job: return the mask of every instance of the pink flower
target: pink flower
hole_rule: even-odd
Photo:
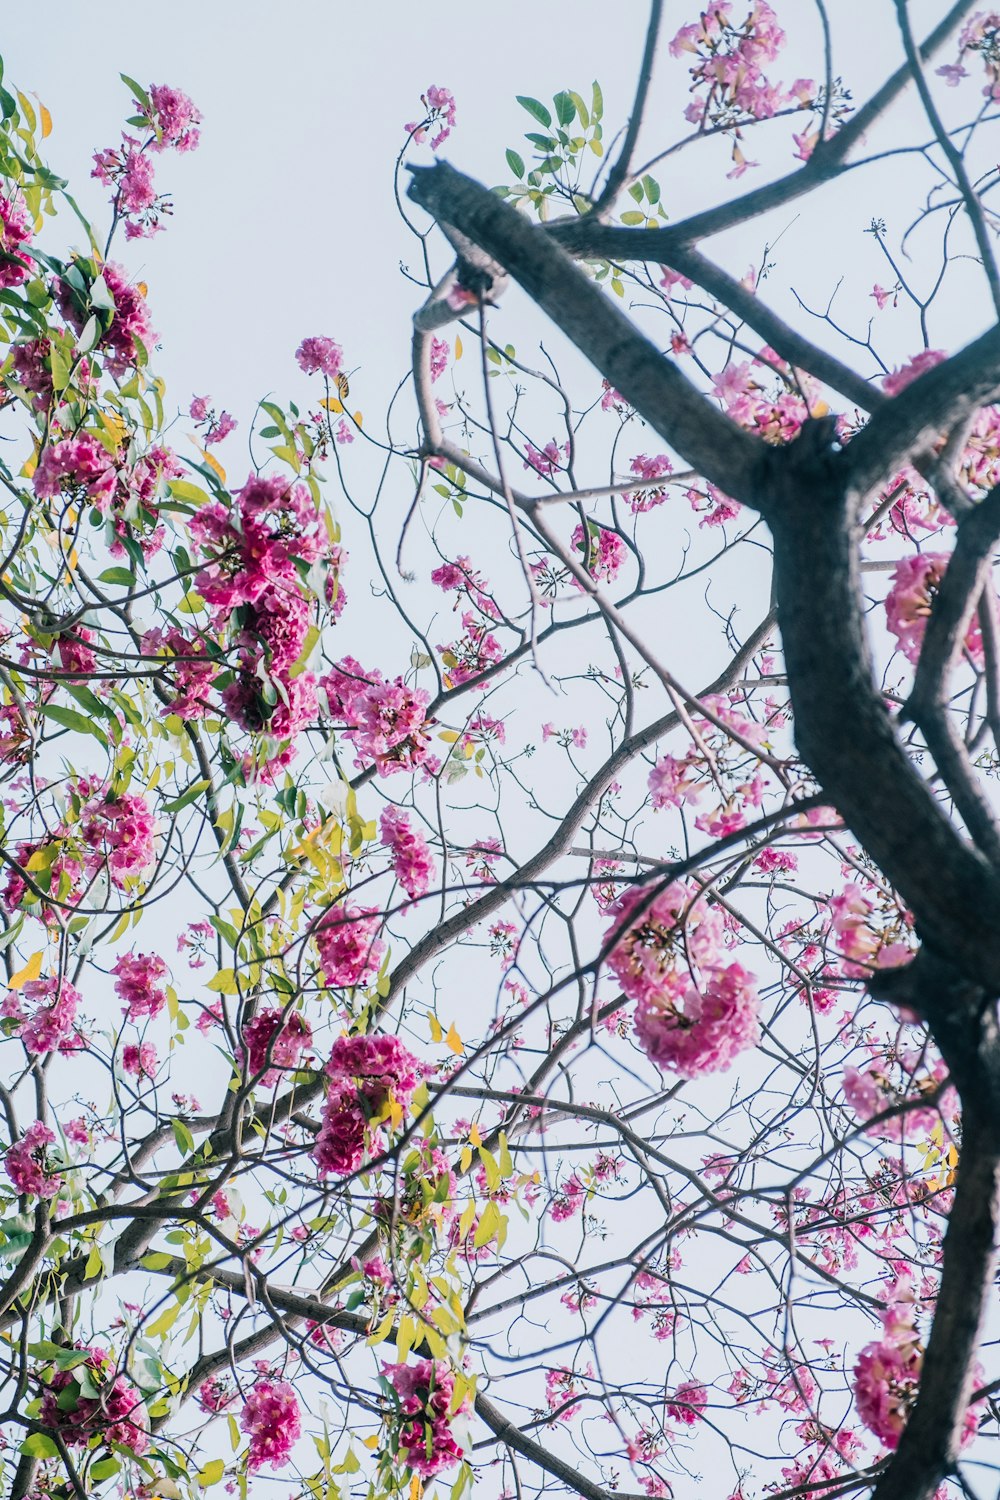
[[[927,349],[921,351],[906,363],[883,378],[883,387],[888,396],[895,396],[915,379],[947,358],[946,351]]]
[[[22,284],[33,270],[32,261],[21,251],[33,238],[33,229],[25,201],[19,188],[8,183],[8,191],[0,195],[0,288],[11,288]]]
[[[295,1070],[300,1064],[301,1055],[312,1039],[312,1031],[308,1020],[297,1011],[277,1008],[268,1008],[259,1012],[243,1026],[241,1057],[248,1078],[254,1079],[258,1088],[270,1089],[279,1081],[283,1072]]]
[[[892,576],[893,581],[885,602],[888,629],[895,635],[902,653],[913,664],[917,663],[934,597],[949,563],[948,553],[921,553],[904,557],[897,563]],[[973,617],[966,634],[965,647],[977,665],[981,665],[983,658],[982,640],[977,619]]]
[[[95,1435],[104,1444],[119,1443],[141,1457],[149,1445],[149,1417],[139,1393],[126,1376],[119,1374],[111,1356],[104,1349],[77,1344],[76,1348],[86,1351],[88,1356],[84,1364],[90,1387],[98,1389],[98,1396],[81,1395],[77,1370],[53,1370],[43,1390],[38,1420],[43,1427],[58,1431],[68,1446],[85,1447]]]
[[[55,1142],[55,1134],[42,1121],[34,1121],[19,1139],[8,1148],[4,1164],[6,1173],[19,1195],[32,1195],[44,1200],[54,1198],[61,1189],[63,1180],[60,1174],[49,1166],[46,1147]]]
[[[22,988],[23,997],[36,1006],[34,1013],[21,1027],[21,1041],[30,1055],[37,1056],[54,1051],[69,1052],[79,1049],[83,1043],[74,1023],[81,995],[68,980],[53,977],[25,982]]]
[[[358,765],[373,760],[380,775],[386,776],[398,771],[412,771],[427,761],[430,753],[429,728],[426,719],[427,693],[420,689],[410,689],[399,676],[390,683],[377,671],[366,672],[354,658],[346,657],[319,683],[328,700],[331,719],[341,722],[359,753]]]
[[[441,127],[430,142],[431,150],[437,150],[449,136],[456,123],[456,107],[454,98],[450,91],[444,88],[431,85],[421,99],[427,112],[423,122],[409,122],[403,128],[416,144],[422,143],[429,126],[437,121]]]
[[[100,271],[115,308],[110,325],[100,338],[97,348],[105,354],[105,361],[110,374],[119,379],[136,363],[141,351],[147,351],[155,338],[144,296],[138,285],[131,282],[125,269],[117,263],[105,262]],[[60,283],[57,289],[57,299],[63,314],[79,333],[83,329],[83,314],[65,283]]]
[[[690,1382],[680,1385],[668,1401],[666,1410],[669,1417],[686,1425],[691,1426],[701,1420],[703,1411],[708,1402],[708,1395],[704,1386],[694,1382]]]
[[[728,1069],[737,1055],[759,1042],[758,1004],[753,977],[737,962],[714,972],[699,988],[674,984],[660,991],[650,990],[637,1003],[634,1032],[650,1059],[688,1079]]]
[[[301,1420],[299,1404],[292,1386],[286,1382],[262,1378],[257,1381],[249,1394],[239,1419],[240,1427],[250,1438],[247,1460],[249,1471],[253,1472],[266,1464],[274,1468],[284,1467],[288,1463],[294,1444],[301,1434]]]
[[[525,469],[533,469],[543,477],[551,476],[563,463],[564,455],[568,455],[568,444],[560,447],[553,439],[540,451],[529,442],[525,443],[527,457],[523,465]]]
[[[632,472],[647,481],[655,481],[672,473],[672,465],[666,455],[661,454],[654,457],[639,455],[633,459],[630,466]],[[647,511],[662,503],[668,492],[664,486],[657,485],[650,489],[639,490],[627,493],[625,499],[634,513],[639,513]]]
[[[205,427],[203,438],[206,447],[221,443],[238,425],[237,421],[226,411],[217,414],[211,404],[211,397],[193,397],[188,413],[196,423]]]
[[[93,502],[103,511],[110,501],[117,481],[116,469],[108,452],[92,435],[84,434],[76,438],[68,438],[46,444],[33,477],[34,492],[41,498],[57,497],[64,492],[76,500]]]
[[[669,755],[660,758],[649,774],[647,783],[653,808],[659,809],[667,806],[680,807],[686,802],[696,802],[700,795],[700,788],[696,780],[696,768],[689,756],[680,761]]]
[[[397,808],[389,806],[381,814],[381,841],[391,853],[395,876],[412,900],[426,894],[435,876],[435,865],[423,834],[412,829],[406,814]]]
[[[166,993],[156,983],[167,974],[167,966],[161,958],[152,954],[129,954],[119,958],[111,971],[116,977],[115,992],[124,1001],[127,1018],[131,1021],[136,1021],[143,1017],[156,1017],[166,1004]]]
[[[364,986],[373,983],[385,952],[385,945],[376,935],[381,925],[381,919],[375,908],[357,907],[345,902],[329,908],[315,928],[313,934],[319,954],[325,984],[334,988]]]
[[[588,534],[585,540],[582,522],[575,529],[572,535],[572,543],[581,553],[588,571],[596,579],[614,580],[621,568],[626,556],[626,548],[622,539],[616,532],[588,523]]]
[[[166,85],[151,85],[148,91],[152,106],[152,114],[147,116],[157,132],[157,138],[151,143],[153,151],[161,151],[170,148],[182,153],[196,149],[199,143],[199,132],[196,127],[202,120],[202,115],[185,93]]]
[[[331,379],[335,379],[341,372],[343,356],[341,347],[328,337],[314,336],[303,340],[296,351],[296,359],[301,369],[308,375],[320,372]]]
[[[158,1069],[159,1061],[155,1046],[147,1041],[140,1044],[129,1043],[122,1048],[122,1067],[125,1073],[135,1076],[153,1077]]]
[[[456,1411],[452,1411],[455,1381],[453,1373],[444,1361],[422,1360],[410,1365],[402,1364],[383,1364],[383,1372],[395,1391],[399,1416],[397,1461],[424,1478],[431,1478],[463,1459],[464,1451],[456,1442],[450,1424],[453,1417],[469,1408],[468,1397],[464,1398]]]
[[[447,341],[434,337],[432,340],[430,356],[430,368],[432,382],[437,380],[446,371],[450,355],[450,346]]]
[[[867,1127],[867,1134],[876,1138],[911,1142],[929,1138],[940,1125],[943,1117],[954,1117],[957,1111],[957,1100],[954,1090],[949,1087],[943,1091],[940,1102],[920,1105],[918,1101],[928,1092],[943,1084],[948,1075],[945,1064],[939,1059],[924,1077],[915,1077],[920,1058],[914,1054],[900,1054],[889,1064],[874,1064],[863,1071],[850,1066],[844,1069],[844,1091],[847,1102],[861,1121],[866,1122],[888,1110],[904,1104],[915,1105]],[[892,1082],[892,1074],[899,1079],[898,1083]]]
[[[392,1099],[403,1108],[407,1106],[421,1074],[420,1065],[397,1038],[389,1035],[364,1035],[337,1038],[326,1069],[329,1082],[320,1131],[312,1153],[321,1178],[328,1175],[347,1176],[359,1170],[369,1145],[376,1148],[380,1139],[378,1127],[369,1124],[382,1115]]]

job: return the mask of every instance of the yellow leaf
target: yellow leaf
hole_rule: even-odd
[[[222,483],[226,485],[226,473],[224,469],[217,459],[211,453],[206,450],[202,450],[205,461],[209,466],[217,475]]]
[[[47,138],[51,132],[52,128],[52,118],[49,110],[39,100],[39,104],[41,123],[41,134],[43,139]]]
[[[478,1147],[482,1145],[482,1139],[478,1124],[472,1123],[469,1133],[469,1141],[472,1146]]]
[[[361,411],[356,411],[353,416],[353,419],[359,429],[363,427],[363,420]]]
[[[421,1477],[417,1474],[412,1474],[409,1495],[409,1500],[421,1500],[423,1492],[423,1485]]]
[[[448,1047],[456,1054],[461,1055],[464,1050],[464,1045],[458,1033],[454,1023],[452,1023],[444,1039]]]
[[[444,730],[439,732],[438,738],[444,742],[449,743],[453,743],[459,739],[461,732],[454,730]]]
[[[437,1018],[430,1010],[427,1014],[432,1042],[438,1043],[442,1040],[444,1035],[443,1030]]]
[[[207,1487],[215,1484],[223,1477],[225,1470],[225,1462],[221,1459],[215,1459],[207,1463],[198,1473],[197,1477],[199,1484]]]
[[[148,284],[141,281],[136,283],[137,289],[144,299],[148,294]]]
[[[371,1451],[375,1451],[379,1446],[380,1440],[378,1434],[373,1434],[362,1440],[363,1445]]]
[[[35,952],[24,967],[12,976],[8,986],[12,990],[19,990],[25,982],[37,980],[40,976],[43,957],[42,952]]]
[[[462,358],[463,348],[460,336],[456,336],[455,345],[455,360],[457,361]]]
[[[320,403],[321,407],[329,412],[336,414],[341,414],[345,410],[342,404],[336,397],[323,398]]]
[[[462,1148],[460,1155],[460,1169],[463,1174],[467,1172],[472,1160],[472,1148],[467,1145]]]

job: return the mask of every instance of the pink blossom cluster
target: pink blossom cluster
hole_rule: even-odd
[[[431,572],[430,581],[446,592],[454,592],[467,595],[469,602],[487,618],[494,619],[499,617],[499,609],[488,591],[489,584],[474,567],[469,556],[460,555],[452,562],[445,562]],[[454,606],[458,609],[458,600]]]
[[[269,1007],[260,1011],[242,1027],[241,1061],[248,1078],[255,1080],[256,1086],[263,1089],[270,1089],[278,1083],[283,1073],[295,1070],[301,1066],[302,1054],[312,1041],[312,1029],[308,1020],[296,1010]]]
[[[330,542],[307,487],[278,477],[251,476],[237,494],[231,511],[216,501],[194,515],[189,527],[205,562],[195,582],[211,613],[214,629],[227,632],[238,651],[236,675],[222,695],[226,711],[241,728],[255,733],[264,731],[277,741],[292,741],[317,714],[316,678],[302,669],[302,656],[317,616],[316,600],[303,584],[298,568],[327,560]]]
[[[172,624],[167,630],[155,628],[145,633],[142,643],[143,655],[164,659],[164,675],[169,669],[169,686],[174,695],[160,711],[163,717],[173,714],[188,720],[200,720],[211,708],[209,692],[221,668],[210,656],[205,640],[197,636],[189,636]]]
[[[937,73],[944,77],[949,86],[957,86],[962,79],[969,76],[964,60],[971,54],[978,54],[983,60],[987,81],[982,91],[986,98],[994,100],[1000,99],[1000,12],[979,11],[966,22],[959,34],[959,49],[956,62],[937,68]]]
[[[59,1172],[50,1165],[47,1147],[54,1143],[55,1136],[52,1130],[41,1121],[34,1121],[21,1137],[8,1148],[4,1162],[7,1175],[19,1195],[30,1195],[45,1200],[55,1197],[61,1189],[63,1180]]]
[[[668,1399],[666,1410],[669,1418],[691,1427],[702,1419],[704,1409],[708,1403],[708,1393],[704,1386],[696,1382],[686,1382],[678,1387]]]
[[[52,645],[52,661],[62,675],[89,676],[94,673],[96,666],[96,656],[90,645],[95,639],[94,633],[86,627],[79,625],[60,633],[55,638]]]
[[[203,430],[203,441],[206,447],[221,443],[238,425],[237,421],[225,410],[218,413],[212,405],[210,395],[192,398],[188,414]]]
[[[588,523],[588,534],[585,540],[582,522],[575,529],[572,535],[572,545],[580,552],[584,565],[595,580],[613,581],[618,575],[626,556],[626,547],[622,539],[616,532]]]
[[[53,498],[65,494],[77,503],[92,503],[103,513],[108,509],[117,484],[117,471],[113,460],[107,449],[92,435],[84,433],[79,436],[51,441],[44,447],[32,480],[36,494],[41,498]]]
[[[502,659],[503,650],[499,642],[489,629],[485,621],[476,617],[471,610],[463,612],[461,619],[464,634],[454,642],[437,646],[446,670],[445,683],[450,688],[466,682],[486,671]]]
[[[686,803],[696,803],[702,790],[698,778],[700,768],[698,756],[693,750],[680,760],[669,754],[660,757],[650,772],[647,783],[652,806],[656,809],[667,807],[680,807]]]
[[[66,1444],[72,1447],[83,1447],[96,1435],[105,1444],[120,1444],[141,1457],[149,1446],[149,1416],[140,1394],[126,1376],[118,1373],[114,1359],[103,1348],[78,1344],[74,1347],[86,1351],[87,1357],[83,1364],[90,1386],[98,1388],[99,1396],[80,1395],[80,1384],[74,1370],[53,1370],[43,1388],[39,1420],[42,1426],[58,1432]]]
[[[428,128],[435,124],[439,127],[430,142],[430,148],[436,151],[447,139],[456,123],[456,103],[452,94],[447,88],[431,85],[421,97],[426,113],[422,121],[407,123],[404,128],[410,138],[417,144],[421,144],[426,136]]]
[[[355,906],[348,902],[342,902],[329,908],[317,924],[313,934],[319,954],[325,985],[334,988],[352,988],[371,984],[375,978],[385,952],[385,945],[377,935],[381,925],[381,919],[376,909]]]
[[[155,1018],[166,1004],[166,993],[159,983],[167,974],[167,966],[159,956],[152,954],[133,954],[121,955],[110,972],[116,976],[115,992],[125,1003],[125,1009],[128,1020],[137,1021],[145,1017]]]
[[[883,1293],[887,1304],[881,1316],[882,1337],[867,1344],[859,1355],[854,1368],[854,1390],[856,1407],[862,1423],[890,1450],[897,1447],[916,1397],[923,1364],[924,1350],[917,1327],[917,1314],[920,1295],[910,1270],[900,1267],[896,1276],[884,1284]],[[965,1413],[960,1445],[967,1446],[975,1437],[982,1408],[981,1404],[969,1406]],[[975,1385],[983,1382],[983,1369],[977,1364],[972,1378]]]
[[[918,660],[934,598],[948,565],[948,553],[917,553],[902,558],[894,568],[891,587],[885,602],[887,626],[897,640],[900,651],[914,665]],[[969,625],[965,639],[965,649],[976,664],[982,666],[983,648],[978,620],[974,616]]]
[[[729,416],[739,424],[773,445],[786,444],[797,436],[818,398],[818,388],[815,382],[801,372],[796,372],[793,383],[788,366],[772,349],[765,347],[752,361],[731,362],[712,379],[712,390]]]
[[[85,868],[91,876],[104,867],[114,885],[123,890],[130,888],[148,872],[155,863],[155,840],[158,828],[155,815],[142,795],[133,793],[115,794],[81,780],[80,790],[91,789],[93,794],[81,810],[80,835],[86,847]]]
[[[451,1428],[452,1418],[468,1409],[469,1401],[466,1396],[454,1411],[455,1375],[444,1361],[421,1360],[411,1364],[384,1364],[383,1372],[395,1391],[399,1415],[397,1460],[426,1480],[453,1466],[463,1458],[465,1452],[456,1441]]]
[[[30,1016],[26,1016],[15,993],[8,994],[0,1011],[4,1017],[20,1023],[19,1036],[27,1052],[34,1057],[54,1051],[67,1054],[83,1047],[84,1041],[75,1024],[77,1011],[82,996],[68,980],[50,977],[24,982],[20,993],[33,1009]]]
[[[947,356],[945,350],[933,349],[923,349],[900,367],[883,377],[883,388],[890,397],[896,396],[917,378],[944,361]]]
[[[579,1393],[576,1374],[566,1366],[546,1370],[545,1391],[546,1403],[550,1411],[556,1415],[552,1419],[567,1422],[577,1415],[580,1409],[580,1403],[573,1400]],[[588,1365],[587,1378],[593,1378],[593,1368]]]
[[[289,1461],[294,1444],[301,1434],[301,1415],[298,1400],[292,1387],[288,1382],[262,1378],[257,1380],[247,1398],[238,1423],[250,1439],[247,1460],[248,1471],[253,1472],[266,1465],[275,1468],[284,1467]]]
[[[105,262],[99,270],[115,308],[109,324],[99,338],[95,352],[104,353],[107,371],[119,380],[143,357],[155,339],[143,291],[130,278],[124,267],[117,263]],[[60,280],[54,289],[61,313],[77,332],[81,332],[91,313],[65,281]]]
[[[551,439],[542,449],[538,449],[530,442],[526,443],[526,457],[523,467],[534,471],[544,477],[551,477],[555,472],[563,467],[569,451],[568,443],[561,446]]]
[[[126,1074],[137,1078],[146,1077],[151,1078],[155,1076],[159,1066],[158,1054],[154,1043],[144,1041],[140,1043],[126,1043],[122,1049],[121,1057],[122,1069]]]
[[[32,262],[24,252],[24,247],[28,245],[33,237],[33,228],[26,204],[20,189],[7,182],[4,193],[0,193],[0,289],[8,289],[22,284],[32,272]]]
[[[301,369],[307,375],[321,373],[330,380],[335,380],[342,372],[343,352],[341,348],[333,339],[323,336],[312,336],[304,339],[297,348],[295,357]]]
[[[957,1112],[957,1096],[951,1087],[944,1087],[938,1102],[919,1104],[920,1099],[942,1087],[948,1078],[947,1065],[939,1058],[925,1071],[919,1072],[923,1061],[919,1053],[904,1052],[888,1056],[863,1070],[848,1065],[844,1071],[844,1091],[847,1102],[861,1121],[866,1122],[888,1110],[906,1105],[910,1107],[867,1127],[867,1133],[880,1139],[916,1141],[928,1139],[941,1124],[942,1118],[953,1119]]]
[[[912,951],[903,936],[906,930],[906,915],[893,906],[887,913],[881,915],[875,901],[855,882],[850,882],[841,891],[830,897],[831,927],[838,950],[845,956],[844,972],[851,977],[864,977],[873,968],[892,967],[906,962]]]
[[[646,512],[662,503],[667,495],[667,487],[654,483],[673,473],[673,467],[668,457],[662,453],[656,456],[638,455],[631,461],[630,467],[632,472],[653,487],[628,492],[625,498],[634,513]]]
[[[388,806],[381,813],[380,824],[381,841],[390,852],[394,874],[410,898],[415,900],[426,893],[435,877],[435,865],[423,833],[413,829],[406,814],[399,808]]]
[[[429,724],[426,718],[428,695],[423,690],[409,687],[400,676],[390,681],[376,670],[367,671],[351,656],[342,659],[319,683],[325,693],[331,718],[341,725],[358,752],[357,766],[373,761],[379,774],[385,777],[398,771],[412,771],[429,761]]]
[[[739,176],[748,164],[739,149],[737,129],[741,122],[770,118],[789,105],[807,109],[814,107],[817,86],[809,79],[797,79],[788,90],[769,81],[764,72],[766,65],[776,60],[786,40],[772,7],[764,0],[752,0],[734,13],[732,0],[712,0],[695,23],[683,26],[669,43],[672,56],[691,55],[692,101],[685,110],[685,118],[695,126],[731,129],[735,134],[734,157],[736,166],[729,176]]]
[[[723,951],[723,921],[718,911],[680,881],[659,890],[636,886],[624,892],[610,909],[615,920],[605,939],[614,943],[607,960],[627,996],[637,1001],[635,1031],[641,1046],[655,1063],[689,1078],[727,1069],[739,1053],[756,1045],[759,1038],[758,1007],[754,977]]]
[[[381,1133],[370,1122],[378,1120],[392,1099],[405,1110],[421,1075],[421,1066],[396,1037],[389,1035],[364,1035],[338,1038],[334,1044],[326,1070],[329,1081],[320,1130],[312,1151],[321,1177],[329,1175],[348,1175],[360,1169],[368,1147],[377,1148]]]
[[[164,227],[161,219],[172,211],[169,199],[157,192],[154,180],[154,164],[150,154],[170,148],[183,152],[195,149],[199,139],[198,125],[202,116],[185,94],[166,85],[152,85],[148,92],[148,103],[136,99],[137,119],[145,124],[147,132],[143,139],[123,132],[121,148],[107,148],[94,154],[95,167],[91,175],[112,190],[112,201],[115,218],[124,222],[126,239],[149,237]]]

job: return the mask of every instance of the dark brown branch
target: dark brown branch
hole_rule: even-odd
[[[660,352],[546,234],[480,184],[440,162],[435,168],[415,169],[408,195],[439,220],[455,226],[499,261],[582,352],[648,422],[687,462],[729,495],[742,499],[749,496],[748,480],[763,445],[718,411]]]
[[[807,423],[794,444],[770,451],[766,477],[768,513],[775,544],[775,587],[798,748],[826,793],[914,913],[918,934],[950,957],[962,972],[995,993],[1000,992],[1000,874],[952,825],[902,747],[875,683],[863,625],[857,540],[829,420]]]
[[[609,172],[607,180],[594,206],[593,212],[600,216],[612,207],[620,190],[627,180],[644,115],[646,102],[651,81],[657,43],[662,20],[663,0],[652,0],[650,15],[634,101],[621,151]]]
[[[965,638],[984,587],[988,586],[994,548],[1000,532],[1000,486],[994,488],[960,523],[956,545],[936,596],[919,657],[914,686],[904,713],[919,727],[959,812],[977,846],[1000,869],[1000,830],[992,808],[976,778],[964,740],[948,711],[947,683],[962,654]]]

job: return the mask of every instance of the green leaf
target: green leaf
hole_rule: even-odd
[[[106,568],[98,577],[98,582],[114,586],[129,587],[135,583],[135,576],[133,570],[120,566]]]
[[[582,127],[586,130],[589,126],[590,122],[590,114],[581,96],[573,91],[568,91],[569,95],[573,102]]]
[[[216,1484],[223,1476],[225,1472],[225,1462],[221,1459],[215,1459],[206,1464],[197,1474],[198,1483],[206,1487]]]
[[[629,210],[620,215],[622,224],[632,226],[643,224],[646,218],[645,214],[637,210]]]
[[[148,111],[151,103],[147,91],[143,88],[134,80],[124,73],[120,73],[120,78],[132,92],[134,98]]]
[[[114,1457],[107,1457],[94,1462],[89,1471],[89,1478],[95,1481],[100,1481],[120,1472],[121,1465],[118,1459]]]
[[[86,354],[92,351],[99,341],[102,331],[100,322],[96,314],[92,314],[84,326],[75,346],[75,353],[79,355]]]
[[[545,127],[550,128],[552,121],[552,116],[548,109],[539,101],[527,96],[516,96],[517,102],[535,119]]]
[[[177,1146],[186,1156],[193,1153],[195,1149],[195,1144],[193,1136],[187,1125],[177,1117],[170,1121]]]
[[[515,151],[508,149],[506,152],[506,160],[509,167],[515,176],[519,179],[523,178],[525,170],[525,165],[522,157]]]
[[[560,125],[567,125],[573,120],[576,113],[575,101],[570,93],[566,91],[561,91],[554,98],[557,120]]]
[[[595,122],[601,119],[603,115],[603,95],[600,86],[595,79],[592,88],[592,115]]]
[[[211,783],[209,779],[202,779],[192,784],[182,795],[163,805],[162,811],[168,814],[173,814],[190,805],[210,787]]]
[[[53,1440],[44,1434],[37,1432],[29,1435],[22,1444],[20,1450],[22,1455],[41,1459],[59,1457],[59,1450]]]
[[[62,706],[49,704],[43,707],[42,712],[44,717],[71,731],[89,734],[95,738],[106,748],[109,742],[103,730],[84,714]]]

